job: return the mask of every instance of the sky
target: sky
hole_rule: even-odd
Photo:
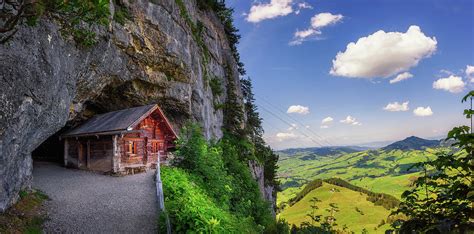
[[[252,79],[258,107],[262,118],[266,142],[275,149],[322,146],[359,145],[371,142],[394,141],[413,135],[426,138],[441,138],[454,126],[469,124],[461,114],[467,103],[461,103],[462,97],[474,87],[474,0],[441,0],[437,1],[419,0],[384,0],[380,1],[364,0],[263,0],[257,1],[227,0],[226,4],[234,9],[234,22],[242,37],[238,48],[248,76]]]

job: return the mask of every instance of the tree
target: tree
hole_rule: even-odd
[[[316,197],[312,197],[310,200],[311,206],[310,204],[311,210],[312,211],[308,214],[306,215],[309,216],[311,219],[311,224],[314,225],[314,222],[320,222],[321,215],[315,215],[317,209],[318,211],[319,207],[315,204],[322,201]]]
[[[471,108],[463,111],[466,118],[471,120],[471,127],[467,126],[454,127],[448,134],[446,141],[453,141],[452,150],[439,153],[436,159],[432,161],[417,163],[411,167],[420,168],[424,174],[415,180],[413,189],[403,192],[402,197],[404,200],[393,214],[402,213],[409,217],[408,221],[398,220],[392,225],[402,233],[421,232],[436,232],[445,233],[457,231],[462,232],[470,226],[472,229],[472,223],[468,220],[473,214],[473,209],[472,205],[474,201],[473,183],[474,145],[474,135],[472,132],[472,119],[474,112],[472,108],[472,99],[474,96],[474,91],[470,91],[462,100],[463,103],[469,99],[471,102]]]

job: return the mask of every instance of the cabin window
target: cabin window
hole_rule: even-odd
[[[129,141],[127,147],[127,153],[132,154],[137,154],[138,152],[138,142],[133,141]]]
[[[159,143],[157,142],[152,142],[152,153],[158,153],[159,149]]]

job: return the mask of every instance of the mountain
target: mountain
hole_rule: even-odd
[[[352,153],[362,151],[369,149],[370,148],[365,147],[353,146],[333,146],[329,147],[320,147],[298,148],[292,148],[278,151],[277,153],[284,157],[281,158],[285,158],[285,156],[294,155],[300,155],[305,154],[307,157],[302,160],[310,160],[318,158],[316,157],[339,155],[347,153]]]
[[[410,136],[403,140],[395,142],[382,148],[382,149],[386,151],[395,150],[421,150],[425,148],[435,147],[440,146],[441,141],[439,140],[429,140],[421,138],[414,136]]]

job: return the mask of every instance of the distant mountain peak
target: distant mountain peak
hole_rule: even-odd
[[[421,150],[425,148],[434,147],[440,146],[441,141],[439,140],[429,140],[425,139],[415,136],[411,136],[409,137],[408,137],[403,140],[395,142],[382,148],[384,150]]]

